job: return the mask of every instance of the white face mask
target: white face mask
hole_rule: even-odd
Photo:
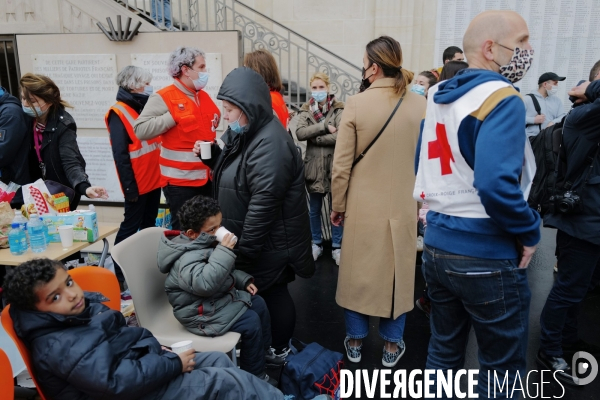
[[[549,96],[553,96],[557,95],[558,90],[558,86],[557,85],[553,85],[550,89],[547,89],[547,93]]]

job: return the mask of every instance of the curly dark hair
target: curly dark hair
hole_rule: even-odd
[[[41,258],[28,261],[21,264],[11,270],[7,271],[3,286],[3,291],[6,301],[14,307],[31,310],[36,310],[35,305],[39,300],[35,293],[35,288],[49,282],[55,277],[57,269],[64,268],[63,264],[59,261],[52,260],[47,258]]]
[[[207,219],[218,214],[221,210],[217,201],[209,197],[198,195],[186,201],[178,212],[178,216],[182,231],[187,231],[189,228],[195,232],[199,232]]]

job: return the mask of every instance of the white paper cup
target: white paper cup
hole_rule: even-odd
[[[227,234],[232,233],[225,228],[226,227],[221,226],[215,233],[218,242],[222,242],[222,241]],[[236,238],[234,234],[233,242],[236,243],[237,241],[237,236]]]
[[[204,159],[211,159],[211,147],[212,143],[211,142],[203,141],[201,143],[200,141],[201,158]]]
[[[71,225],[62,225],[57,228],[58,230],[62,245],[65,249],[70,247],[73,246],[73,239],[74,235],[73,226]]]
[[[179,354],[188,350],[192,348],[192,341],[190,340],[187,340],[175,343],[170,346],[173,352],[177,354]]]

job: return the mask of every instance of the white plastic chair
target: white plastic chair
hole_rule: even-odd
[[[180,341],[191,340],[195,350],[200,352],[217,351],[225,353],[231,352],[232,361],[236,365],[236,346],[240,338],[240,333],[230,332],[213,338],[196,335],[186,330],[176,319],[164,289],[164,285],[167,275],[160,272],[157,263],[158,244],[162,233],[165,229],[154,227],[142,230],[116,245],[111,252],[113,259],[118,263],[122,270],[131,293],[137,319],[139,325],[149,330],[161,344],[167,346]]]

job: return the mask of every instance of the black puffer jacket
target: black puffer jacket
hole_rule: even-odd
[[[151,393],[182,373],[182,362],[176,354],[162,350],[159,343],[147,329],[128,327],[121,313],[110,309],[99,302],[107,299],[99,293],[86,293],[86,307],[80,315],[68,316],[44,312],[19,310],[11,306],[10,311],[17,335],[23,339],[29,348],[37,379],[46,397],[50,399],[72,400],[95,399],[131,399],[148,398]]]
[[[52,180],[74,189],[77,194],[75,201],[70,205],[73,210],[79,201],[80,195],[85,195],[86,189],[91,186],[88,180],[88,176],[85,171],[86,163],[80,152],[76,139],[76,124],[72,116],[62,108],[55,110],[51,110],[42,136],[41,157],[46,167],[46,177],[43,176],[34,147],[34,140],[30,139],[29,166],[32,182],[40,178]],[[28,137],[33,138],[34,118],[26,116],[27,133]]]
[[[222,138],[225,146],[214,169],[213,181],[215,193],[223,213],[223,225],[238,237],[236,267],[252,275],[259,290],[265,290],[275,284],[292,282],[295,274],[307,278],[313,275],[315,267],[311,251],[311,238],[304,179],[303,160],[293,141],[281,124],[273,115],[269,90],[262,77],[251,69],[242,67],[234,70],[224,80],[217,98],[234,104],[242,109],[249,121],[244,132],[238,135],[228,129]]]

